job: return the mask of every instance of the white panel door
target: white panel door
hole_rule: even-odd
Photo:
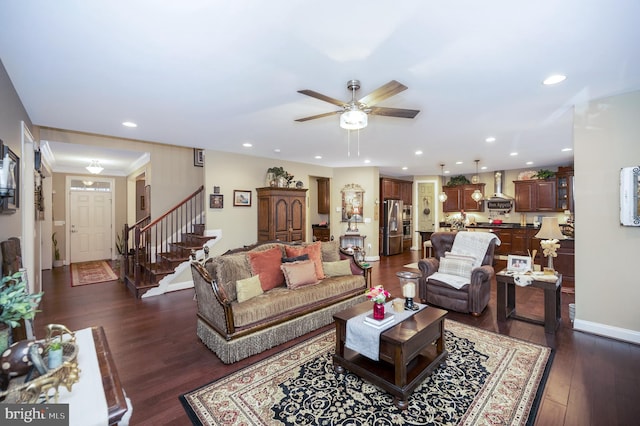
[[[111,192],[106,192],[70,191],[70,258],[72,263],[106,259],[111,259]]]

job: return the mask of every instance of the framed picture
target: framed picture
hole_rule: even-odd
[[[219,209],[223,208],[223,195],[221,194],[210,194],[210,208],[215,209]]]
[[[531,258],[527,256],[508,255],[507,266],[508,271],[524,273],[532,270],[532,263]]]
[[[234,194],[233,205],[236,206],[250,207],[251,205],[251,200],[252,192],[249,190],[234,190]]]
[[[342,196],[342,215],[341,222],[348,222],[353,221],[363,223],[363,199],[364,189],[356,184],[348,184],[341,190]]]
[[[194,148],[194,166],[199,167],[203,167],[204,165],[204,150],[202,149]]]
[[[15,184],[15,189],[6,193],[4,197],[0,198],[0,212],[4,214],[10,214],[15,213],[17,208],[19,208],[20,194],[20,158],[7,146],[2,144],[1,154],[3,162],[5,157],[8,154],[11,165],[3,165],[3,167],[9,167],[9,173],[12,175],[8,177],[8,182],[12,180]]]

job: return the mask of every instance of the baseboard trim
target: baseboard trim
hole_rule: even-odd
[[[576,330],[598,335],[628,342],[636,344],[640,344],[640,332],[628,329],[582,320],[576,319],[574,322],[574,330]]]
[[[380,256],[365,256],[365,261],[369,262],[378,261],[380,260]]]

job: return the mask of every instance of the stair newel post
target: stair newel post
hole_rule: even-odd
[[[134,281],[137,287],[140,283],[140,266],[139,251],[141,235],[140,228],[135,226],[134,237],[134,242],[135,246],[134,253]]]

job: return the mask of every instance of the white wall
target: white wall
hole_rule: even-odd
[[[619,225],[619,174],[621,167],[640,165],[640,91],[627,94],[599,99],[576,107],[574,127],[576,231],[576,315],[575,328],[640,343],[640,227],[624,227]]]

